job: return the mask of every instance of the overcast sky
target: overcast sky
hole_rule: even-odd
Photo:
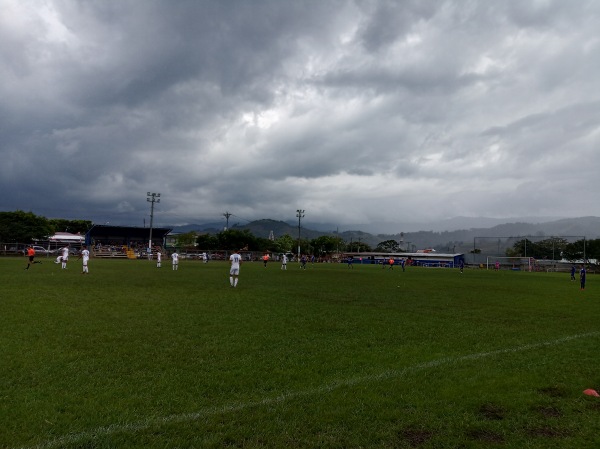
[[[342,228],[358,223],[432,221],[461,216],[507,218],[525,216],[578,217],[600,214],[598,191],[600,160],[600,2],[572,0],[459,1],[421,0],[299,1],[271,0],[0,0],[0,211],[26,210],[50,218],[89,219],[97,223],[149,225],[148,191],[162,194],[154,210],[155,226],[223,220],[227,210],[235,221],[259,219],[295,220],[297,208],[305,210],[305,221],[337,223]]]

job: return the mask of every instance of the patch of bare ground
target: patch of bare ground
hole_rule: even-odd
[[[556,385],[552,385],[554,386],[550,386],[538,389],[538,391],[540,394],[554,398],[563,398],[568,396],[569,394],[567,390],[562,386]]]
[[[541,426],[537,427],[533,427],[526,429],[526,433],[532,437],[559,438],[565,438],[570,436],[570,432],[565,429],[556,428],[548,426]]]
[[[479,411],[480,416],[487,420],[496,421],[503,420],[506,413],[505,409],[501,406],[496,404],[489,403],[485,403],[480,406]]]
[[[417,447],[421,446],[430,440],[433,436],[433,432],[425,429],[407,428],[399,431],[399,438],[408,443],[409,447]]]
[[[535,411],[545,418],[558,418],[564,415],[563,414],[558,408],[551,406],[541,405],[534,408]]]

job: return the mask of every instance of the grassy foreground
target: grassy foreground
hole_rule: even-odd
[[[374,266],[314,265],[303,271],[292,263],[284,273],[274,261],[265,270],[259,262],[242,264],[239,287],[229,288],[227,263],[183,261],[175,273],[167,260],[159,271],[151,261],[90,260],[90,275],[82,276],[80,262],[71,261],[68,270],[62,270],[49,259],[25,272],[26,258],[0,258],[0,448],[213,448],[232,447],[255,448],[596,448],[600,443],[600,399],[581,394],[586,388],[600,389],[600,372],[596,354],[600,339],[600,295],[592,274],[585,292],[564,273],[503,272],[414,268],[389,270]]]

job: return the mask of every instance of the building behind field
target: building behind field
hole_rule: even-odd
[[[403,258],[408,265],[427,267],[432,267],[451,268],[459,266],[461,261],[465,262],[465,256],[461,253],[452,254],[432,252],[392,252],[388,253],[384,252],[347,252],[342,254],[342,260],[346,260],[351,256],[353,263],[364,264],[378,264],[387,263],[390,259],[394,259],[395,264],[400,263]]]

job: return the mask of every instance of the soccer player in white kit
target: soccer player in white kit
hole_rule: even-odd
[[[282,256],[282,262],[281,269],[283,270],[287,270],[287,256],[288,255],[284,254]]]
[[[178,270],[178,261],[179,255],[177,252],[173,252],[171,256],[172,260],[172,268],[174,271]]]
[[[69,245],[67,245],[61,249],[62,253],[61,266],[62,269],[66,269],[69,255]]]
[[[161,261],[162,255],[159,249],[157,252],[157,268],[161,268]]]
[[[83,246],[80,256],[83,260],[83,269],[82,274],[87,274],[89,273],[88,268],[88,264],[90,256],[89,250],[88,250],[86,246]]]
[[[239,272],[242,259],[240,254],[238,252],[234,252],[230,257],[230,261],[231,265],[230,270],[230,283],[231,287],[236,287],[238,283]]]

